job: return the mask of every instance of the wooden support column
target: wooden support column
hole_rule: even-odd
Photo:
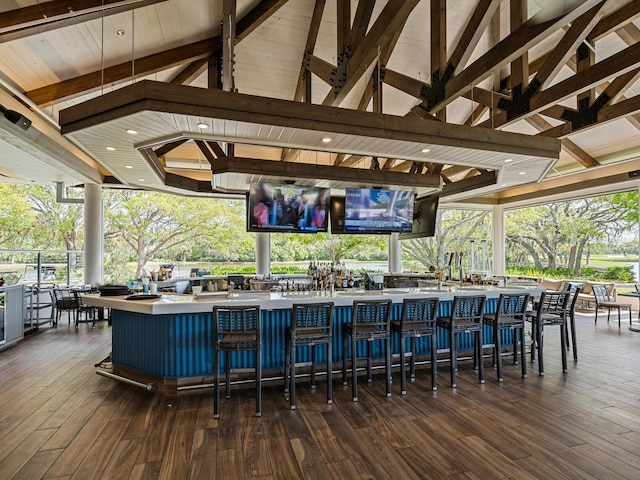
[[[525,51],[522,55],[511,62],[511,90],[519,86],[522,92],[529,81],[529,73],[528,52]],[[518,29],[521,25],[527,21],[527,3],[521,0],[510,0],[510,25],[511,33]]]
[[[223,0],[223,16],[222,55],[222,89],[225,91],[233,91],[235,87],[233,79],[234,49],[235,41],[236,17],[236,0]]]
[[[446,0],[431,0],[431,71],[431,83],[436,84],[444,74],[447,64],[446,33]],[[446,108],[437,112],[436,116],[441,120],[446,121]]]
[[[587,44],[587,39],[578,46],[576,54],[576,72],[577,74],[595,64],[595,55],[592,44]],[[595,99],[595,88],[592,88],[577,95],[577,99],[579,109],[582,105],[585,108],[591,107]]]

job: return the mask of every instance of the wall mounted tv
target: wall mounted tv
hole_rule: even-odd
[[[254,232],[314,233],[328,231],[328,221],[329,189],[325,188],[256,182],[252,182],[247,200],[247,231]]]
[[[439,195],[433,195],[415,200],[412,229],[410,233],[400,233],[399,240],[426,237],[433,237],[435,234],[437,215],[437,211],[439,203]]]
[[[345,198],[344,233],[374,233],[411,232],[412,227],[415,195],[410,191],[357,188],[347,188]]]

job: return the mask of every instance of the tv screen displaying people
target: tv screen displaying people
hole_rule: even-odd
[[[247,227],[249,231],[296,232],[327,232],[328,225],[329,189],[325,188],[255,182],[251,182],[248,199],[247,212],[248,222]]]
[[[378,233],[401,232],[411,232],[412,226],[415,194],[410,191],[357,188],[346,188],[344,230],[348,232],[367,232]]]

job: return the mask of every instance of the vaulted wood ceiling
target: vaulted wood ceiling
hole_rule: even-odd
[[[234,192],[242,191],[250,179],[308,178],[314,167],[340,185],[351,182],[384,184],[393,172],[416,181],[441,178],[444,193],[466,191],[465,202],[506,203],[587,188],[606,190],[636,185],[634,172],[640,170],[640,2],[623,0],[390,0],[386,1],[294,0],[56,0],[48,1],[14,0],[0,3],[0,105],[23,113],[49,141],[0,122],[0,174],[5,181],[60,181],[71,185],[97,179],[87,173],[87,165],[107,181],[158,189]],[[312,141],[263,143],[227,131],[215,134],[187,124],[192,120],[216,125],[216,113],[175,116],[176,112],[140,113],[135,122],[162,124],[163,128],[146,125],[146,138],[127,139],[147,171],[98,150],[98,137],[128,138],[109,118],[109,103],[121,103],[136,82],[144,80],[237,92],[240,104],[244,95],[315,104],[334,117],[335,107],[403,117],[421,131],[436,131],[419,125],[432,123],[471,127],[469,138],[485,137],[492,144],[495,129],[538,137],[542,145],[549,138],[560,139],[560,158],[540,174],[526,174],[512,183],[499,180],[520,169],[499,155],[512,152],[496,148],[496,164],[465,161],[459,151],[418,158],[365,148],[312,148]],[[59,133],[60,110],[87,112],[88,106],[101,113],[101,130]],[[66,161],[62,167],[42,168],[42,156],[57,157],[63,150]],[[211,184],[211,170],[234,164],[233,173]],[[30,134],[27,142],[43,155],[34,155],[10,137]],[[162,180],[160,184],[136,182],[150,172]],[[499,171],[491,189],[482,189],[484,178]],[[245,157],[246,174],[239,175]],[[182,135],[169,134],[166,125]]]

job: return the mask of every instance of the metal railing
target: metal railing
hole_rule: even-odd
[[[0,249],[0,277],[4,277],[8,283],[20,283],[39,286],[43,283],[54,283],[67,286],[84,283],[84,252],[76,250],[32,250],[28,249],[20,250]]]

